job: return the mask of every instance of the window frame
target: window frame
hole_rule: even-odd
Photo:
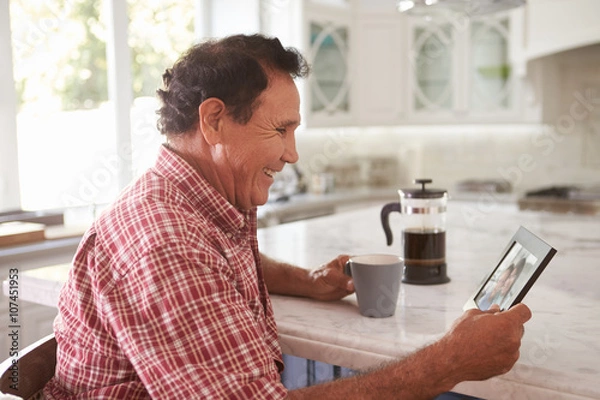
[[[113,122],[116,144],[118,190],[123,189],[133,178],[131,109],[133,101],[131,52],[128,43],[128,33],[129,19],[127,2],[119,0],[105,0],[108,18],[107,23],[108,34],[106,48],[108,83],[108,101],[113,109]],[[10,0],[0,2],[0,54],[6,55],[7,62],[0,63],[0,136],[0,207],[0,211],[22,210],[17,137],[17,99],[13,68],[12,35],[10,20]],[[210,36],[212,29],[212,0],[193,0],[195,9],[194,41]]]

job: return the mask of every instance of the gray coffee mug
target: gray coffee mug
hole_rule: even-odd
[[[352,276],[356,293],[360,314],[364,316],[377,318],[390,317],[395,313],[401,279],[404,264],[404,260],[398,256],[387,254],[370,254],[351,257],[345,266],[344,271],[346,274]]]

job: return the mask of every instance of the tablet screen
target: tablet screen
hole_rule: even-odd
[[[479,287],[472,298],[466,303],[465,308],[471,308],[476,307],[482,310],[487,310],[494,304],[499,305],[501,310],[506,310],[516,303],[520,302],[557,251],[523,227],[521,226],[509,242],[496,266]]]

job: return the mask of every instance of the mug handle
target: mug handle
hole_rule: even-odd
[[[389,204],[384,205],[381,211],[381,220],[382,226],[386,236],[387,244],[389,247],[393,241],[393,237],[392,232],[390,228],[389,221],[389,214],[392,212],[397,212],[401,213],[400,204],[399,202],[387,203]]]
[[[352,277],[352,274],[350,265],[350,261],[349,260],[344,264],[343,271],[344,274],[349,276]]]

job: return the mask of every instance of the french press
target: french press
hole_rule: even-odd
[[[388,246],[392,244],[393,238],[389,223],[389,213],[398,211],[402,216],[402,234],[404,265],[402,281],[406,283],[427,285],[445,283],[449,281],[445,256],[446,228],[446,211],[448,196],[446,190],[425,188],[425,184],[431,184],[432,179],[417,179],[413,182],[422,186],[418,188],[398,189],[399,202],[388,203],[381,209],[381,221],[386,237]]]

